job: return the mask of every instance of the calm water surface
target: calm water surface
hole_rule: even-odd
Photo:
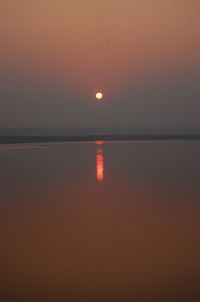
[[[176,301],[182,297],[191,299],[192,295],[198,296],[200,273],[200,142],[127,142],[110,143],[97,142],[95,143],[79,143],[43,144],[0,146],[0,236],[1,240],[0,253],[0,301],[71,301],[135,301],[134,297],[138,301],[163,298],[159,301],[170,301],[176,297]]]

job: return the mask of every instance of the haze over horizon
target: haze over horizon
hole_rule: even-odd
[[[116,125],[120,127],[167,127],[200,128],[200,23],[199,18],[200,2],[195,0],[172,1],[144,0],[136,1],[126,0],[122,1],[116,0],[84,0],[55,1],[37,0],[2,1],[0,5],[0,35],[1,39],[0,60],[0,128],[69,127],[112,127]],[[102,102],[95,102],[95,93],[100,90],[106,95]]]

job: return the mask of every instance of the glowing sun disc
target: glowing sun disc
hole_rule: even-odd
[[[96,95],[96,99],[98,100],[102,100],[103,98],[103,93],[99,92],[97,92]]]

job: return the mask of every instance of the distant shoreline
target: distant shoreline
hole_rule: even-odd
[[[136,134],[132,135],[128,134],[126,135],[87,135],[59,136],[0,136],[0,144],[14,144],[37,143],[48,143],[53,142],[51,143],[60,142],[84,142],[105,141],[140,141],[151,140],[149,141],[156,140],[200,140],[200,134],[162,134],[164,135],[158,134]]]

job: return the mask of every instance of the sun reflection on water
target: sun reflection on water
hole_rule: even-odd
[[[97,141],[96,144],[98,146],[96,152],[96,177],[97,181],[102,182],[104,181],[104,159],[103,148],[101,147],[99,147],[103,145],[103,142]]]

